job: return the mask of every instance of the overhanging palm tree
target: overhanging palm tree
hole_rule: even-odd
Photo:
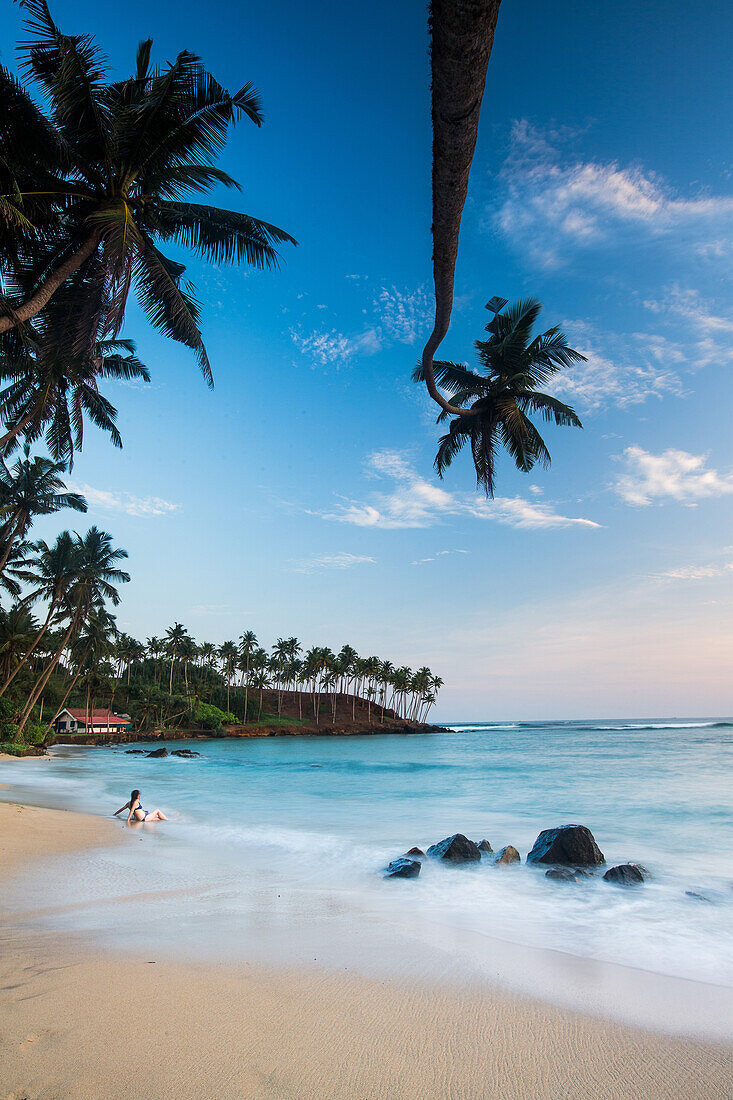
[[[478,484],[484,488],[488,496],[494,496],[497,451],[504,446],[520,471],[528,472],[538,463],[549,468],[551,459],[547,446],[528,414],[536,413],[555,425],[583,427],[571,406],[539,390],[554,374],[586,358],[568,346],[565,334],[556,326],[533,338],[532,331],[542,307],[538,299],[528,298],[514,303],[504,312],[506,299],[492,298],[486,308],[494,315],[486,327],[489,337],[475,343],[482,373],[477,373],[458,363],[435,362],[433,368],[438,383],[451,397],[451,404],[457,407],[468,406],[467,411],[452,419],[449,432],[440,439],[435,465],[440,477],[465,445],[470,444]],[[423,361],[413,371],[413,381],[423,382],[427,379]],[[450,414],[443,408],[437,422],[444,421]]]
[[[86,500],[80,494],[61,492],[66,486],[59,476],[65,470],[65,465],[42,457],[29,458],[29,447],[25,446],[24,458],[18,460],[9,471],[0,461],[0,513],[2,520],[0,531],[0,572],[5,568],[16,540],[24,538],[35,516],[52,514],[66,507],[82,512],[87,512]]]
[[[99,391],[99,380],[111,379],[126,382],[137,380],[150,381],[149,369],[136,357],[134,341],[101,336],[92,345],[70,350],[65,334],[74,326],[77,305],[73,288],[63,287],[40,315],[25,326],[22,340],[7,339],[4,354],[0,355],[0,377],[9,384],[0,393],[0,417],[7,427],[0,444],[6,453],[15,446],[21,433],[30,444],[43,437],[53,458],[72,467],[75,449],[82,450],[85,414],[99,429],[107,432],[116,447],[122,448],[122,440],[116,424],[117,410]],[[105,314],[99,321],[99,333],[104,334]]]
[[[134,74],[120,81],[109,81],[106,58],[90,35],[64,35],[52,18],[46,0],[20,0],[27,11],[27,40],[19,47],[23,72],[50,107],[46,117],[25,87],[6,70],[0,67],[0,93],[4,108],[0,125],[0,257],[7,290],[0,300],[0,335],[36,316],[65,283],[76,289],[78,308],[63,345],[70,353],[91,347],[99,337],[100,312],[106,310],[106,336],[119,335],[129,292],[134,283],[140,304],[155,328],[194,350],[206,381],[212,382],[211,369],[199,326],[200,311],[192,285],[183,282],[184,267],[160,248],[180,245],[215,263],[243,262],[262,269],[278,265],[277,244],[295,241],[287,232],[249,215],[190,201],[218,185],[238,189],[238,183],[214,165],[225,144],[229,127],[243,115],[259,127],[263,120],[260,98],[250,83],[231,95],[210,75],[199,58],[185,50],[165,68],[151,67],[151,39],[139,44]]]

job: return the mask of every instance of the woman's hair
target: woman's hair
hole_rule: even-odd
[[[135,801],[140,798],[140,791],[136,789],[131,791],[131,795],[130,808],[132,809]]]

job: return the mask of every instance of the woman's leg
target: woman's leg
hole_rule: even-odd
[[[156,810],[149,814],[147,820],[151,820],[156,821],[156,820],[165,821],[169,819],[165,816],[158,808]]]

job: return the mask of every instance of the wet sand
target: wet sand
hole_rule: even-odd
[[[252,1097],[310,1100],[408,1100],[494,1098],[531,1100],[587,1098],[626,1100],[727,1098],[733,1095],[733,1051],[725,1046],[655,1034],[491,990],[461,990],[429,983],[380,980],[316,969],[281,969],[238,963],[233,966],[173,963],[154,958],[103,953],[74,934],[42,933],[23,914],[3,912],[1,899],[0,1097],[4,1100],[127,1100],[132,1095],[158,1100]],[[72,813],[0,804],[0,869],[8,876],[39,854],[64,853],[120,842],[121,827],[107,820]],[[144,922],[147,903],[141,901],[140,918]]]

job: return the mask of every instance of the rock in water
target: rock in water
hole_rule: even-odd
[[[556,881],[577,883],[579,881],[577,875],[569,868],[560,866],[558,867],[552,867],[545,872],[545,877]]]
[[[624,864],[611,867],[603,876],[604,880],[616,884],[626,886],[631,886],[641,884],[644,880],[644,875],[638,865],[634,864]]]
[[[583,825],[567,825],[542,831],[535,842],[532,850],[527,857],[527,862],[534,863],[570,866],[591,866],[605,863],[605,857],[598,847],[590,830]]]
[[[418,860],[408,859],[403,857],[392,861],[385,870],[383,877],[386,879],[397,878],[413,878],[419,876],[421,869],[421,864]]]
[[[495,855],[493,861],[493,865],[506,865],[520,862],[521,857],[515,847],[508,845],[499,850]]]
[[[476,846],[482,853],[493,854],[493,850],[488,840],[484,839]]]
[[[413,847],[406,853],[404,858],[419,859],[425,858],[425,853],[418,847]]]
[[[481,861],[481,853],[477,845],[462,834],[455,834],[428,848],[428,857],[457,864]]]
[[[195,751],[188,749],[182,750],[171,750],[171,754],[180,757],[187,758],[200,757],[202,754],[197,751]]]
[[[166,747],[161,747],[147,753],[147,758],[159,758],[168,756],[168,751]]]

